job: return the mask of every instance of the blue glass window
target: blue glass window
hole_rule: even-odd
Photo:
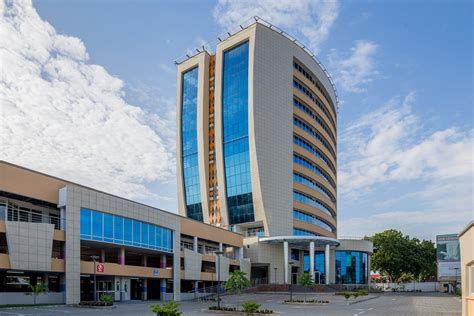
[[[320,283],[324,283],[325,277],[325,256],[324,251],[315,251],[314,261],[315,277],[315,281],[317,284]],[[309,251],[304,251],[304,271],[309,273],[310,269]],[[319,279],[318,277],[319,274]]]
[[[319,236],[318,234],[305,230],[297,228],[293,228],[293,236]]]
[[[336,201],[336,200],[333,195],[329,192],[321,185],[314,180],[310,178],[303,175],[297,173],[293,173],[293,181],[304,185],[322,194],[334,202]]]
[[[133,222],[131,219],[125,218],[124,219],[124,244],[128,245],[132,245],[133,237]]]
[[[315,225],[316,225],[332,232],[333,232],[333,228],[329,224],[313,215],[309,214],[303,212],[298,210],[294,210],[293,213],[293,218],[302,221]]]
[[[197,122],[197,106],[198,84],[198,68],[196,67],[182,74],[182,94],[181,99],[182,103],[181,116],[181,131],[182,153],[183,179],[185,195],[186,213],[189,218],[201,221],[203,220],[201,199],[200,194],[200,184],[198,168]]]
[[[308,205],[318,209],[323,212],[331,216],[334,212],[326,206],[320,201],[318,199],[299,192],[293,191],[293,196],[294,200]]]
[[[352,251],[336,251],[336,283],[341,284],[366,284],[368,277],[368,257],[367,253]]]
[[[254,221],[249,152],[248,127],[248,71],[249,44],[246,42],[225,52],[223,58],[222,108],[224,160],[225,174],[225,180],[229,221],[230,225],[241,223]]]
[[[111,242],[113,242],[113,228],[114,230],[113,223],[113,215],[105,213],[104,213],[103,217],[104,223],[104,241]]]
[[[294,106],[304,112],[308,115],[313,118],[313,120],[321,126],[329,135],[334,142],[336,142],[336,140],[332,132],[327,125],[316,112],[315,112],[309,107],[307,105],[295,98],[294,97],[293,102]]]
[[[80,232],[81,238],[85,238],[90,239],[92,234],[91,225],[92,222],[91,211],[86,209],[81,209],[80,216]]]
[[[92,211],[92,239],[95,240],[101,240],[103,235],[103,213],[95,211]]]
[[[303,139],[301,137],[294,135],[293,142],[294,140],[294,144],[304,149],[317,157],[328,166],[331,170],[335,172],[336,171],[333,165],[329,160],[319,149]]]
[[[114,242],[120,242],[124,239],[123,232],[123,218],[118,216],[115,216],[114,221]]]
[[[335,183],[330,178],[322,169],[312,162],[311,161],[296,154],[293,155],[293,160],[295,164],[301,165],[302,167],[306,168],[320,176],[325,180],[331,184],[334,188],[336,188]]]
[[[333,149],[320,133],[316,130],[314,129],[308,124],[303,120],[295,116],[294,115],[293,122],[294,126],[296,126],[300,128],[309,134],[317,141],[323,145],[332,155],[335,161],[337,159],[335,151]]]
[[[140,246],[141,242],[141,222],[133,220],[133,245],[136,246]]]
[[[173,252],[173,231],[169,229],[151,224],[123,217],[97,211],[92,211],[88,209],[82,208],[80,214],[81,214],[80,223],[80,238],[86,240],[94,240],[122,245],[132,245],[138,247],[164,251]]]

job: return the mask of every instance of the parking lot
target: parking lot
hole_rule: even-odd
[[[283,300],[287,299],[289,295],[275,294],[252,294],[225,296],[222,301],[222,306],[238,306],[243,302],[249,300],[255,300],[262,305],[262,308],[272,309],[276,315],[340,315],[357,316],[362,315],[366,316],[381,315],[385,316],[396,315],[438,315],[461,315],[461,304],[459,299],[447,294],[437,293],[389,293],[378,295],[370,294],[369,296],[361,297],[356,300],[352,299],[346,301],[344,297],[323,293],[319,294],[295,295],[294,298],[313,298],[330,301],[329,305],[290,305],[282,304]],[[54,306],[27,308],[0,308],[0,315],[26,316],[33,315],[43,316],[48,315],[83,315],[89,314],[96,315],[153,315],[148,307],[155,302],[146,302],[118,303],[116,308],[107,310],[99,309],[81,308],[69,306]],[[216,303],[187,301],[180,304],[183,315],[218,315],[215,313],[208,313],[207,308]]]

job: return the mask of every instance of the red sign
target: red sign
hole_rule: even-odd
[[[96,272],[101,273],[103,273],[105,271],[105,267],[104,264],[98,264],[96,267]]]

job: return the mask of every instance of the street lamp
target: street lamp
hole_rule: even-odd
[[[99,256],[94,255],[89,257],[93,260],[94,266],[94,301],[97,301],[97,291],[96,274],[96,262],[99,258]]]
[[[220,269],[220,259],[221,255],[225,252],[219,250],[214,252],[217,256],[218,265],[217,276],[217,283],[218,281],[217,290],[217,306],[219,311],[220,309]]]
[[[274,283],[277,284],[277,272],[278,268],[276,267],[274,267]]]
[[[292,296],[292,267],[295,262],[296,261],[289,261],[290,271],[290,283],[289,287],[290,293],[290,302],[292,302],[293,301]]]

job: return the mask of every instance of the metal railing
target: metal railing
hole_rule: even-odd
[[[44,214],[40,211],[31,210],[17,205],[9,201],[0,203],[0,207],[3,206],[4,208],[0,208],[0,218],[8,221],[21,222],[40,223],[44,223],[53,224],[55,229],[58,230],[64,227],[63,219],[58,215],[54,215]]]
[[[217,40],[211,42],[205,43],[201,46],[179,58],[175,60],[175,64],[178,65],[195,56],[203,52],[206,52],[210,54],[214,54],[214,49],[217,45],[219,43],[244,30],[256,23],[259,23],[279,33],[298,46],[304,51],[316,62],[327,77],[334,91],[336,102],[335,109],[339,112],[339,98],[336,87],[334,81],[329,73],[322,63],[308,47],[299,41],[294,37],[288,33],[277,27],[257,16],[253,17],[238,26],[239,27],[224,33],[220,36],[217,37]]]

